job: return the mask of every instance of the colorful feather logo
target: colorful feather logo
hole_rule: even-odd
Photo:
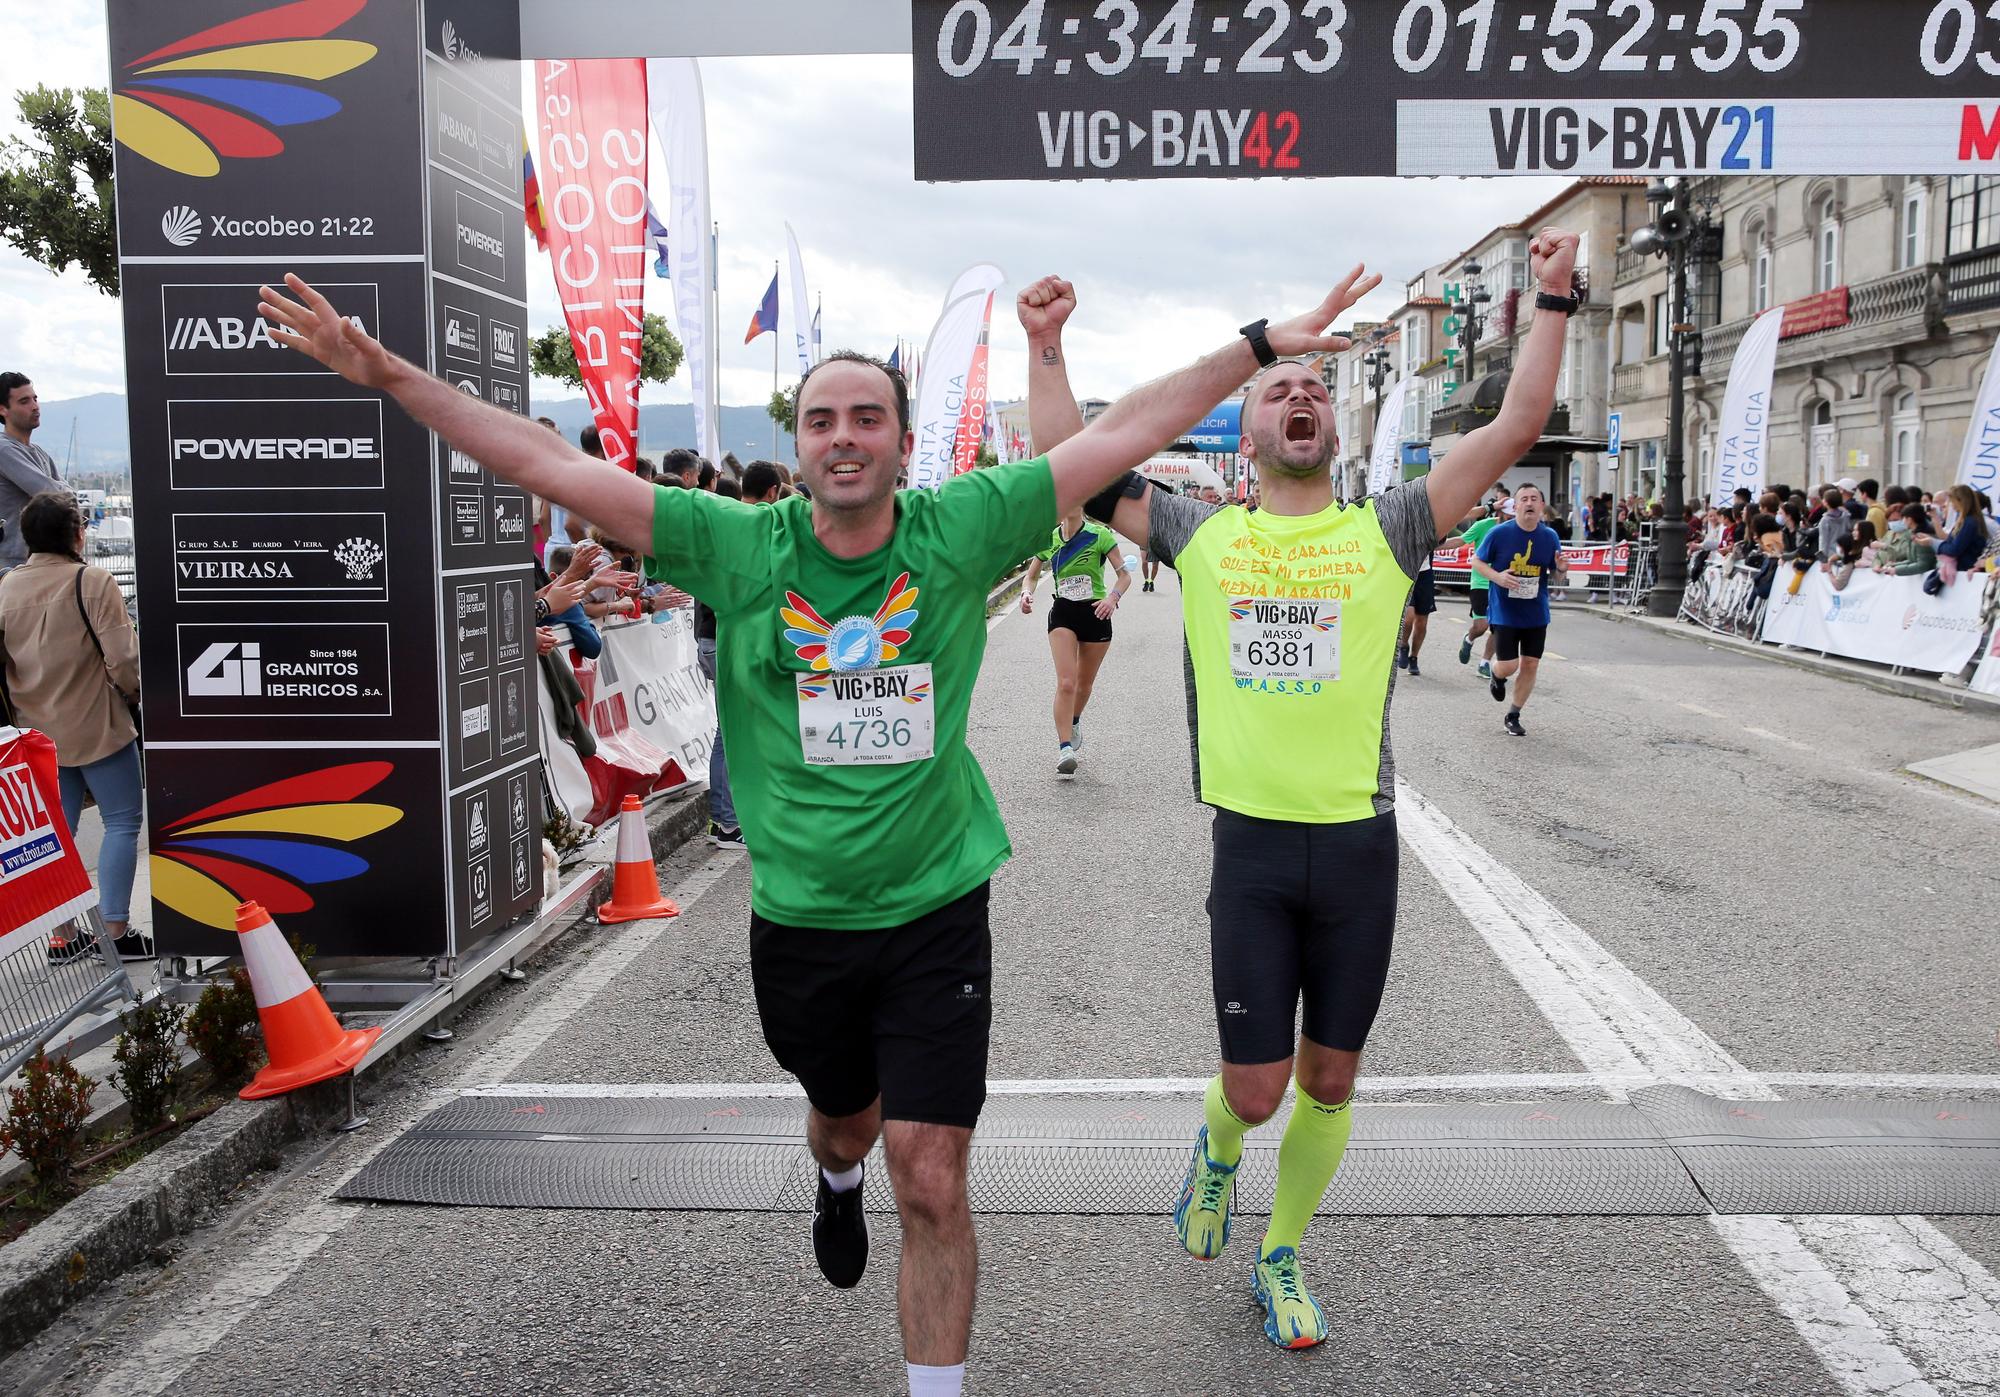
[[[906,694],[902,696],[904,703],[915,705],[923,703],[930,697],[931,683],[925,682],[916,685]]]
[[[219,174],[224,159],[261,159],[281,154],[286,147],[276,128],[317,123],[343,110],[340,101],[311,85],[336,77],[369,62],[379,50],[368,42],[324,37],[365,9],[367,0],[299,0],[206,29],[134,59],[112,100],[115,135],[119,143],[145,159],[180,174],[203,178]]]
[[[1230,602],[1230,620],[1235,621],[1247,620],[1251,617],[1253,608],[1251,602],[1247,599]]]
[[[357,800],[391,774],[394,765],[379,760],[327,768],[254,788],[174,821],[161,831],[159,847],[149,860],[154,898],[195,921],[224,930],[234,930],[236,904],[255,899],[277,916],[308,911],[316,905],[307,887],[352,878],[370,870],[368,860],[334,845],[354,843],[398,823],[405,814],[400,808]]]
[[[885,600],[871,617],[852,617],[830,624],[803,596],[788,590],[779,614],[787,626],[782,635],[795,649],[796,655],[816,672],[859,670],[895,660],[908,643],[919,614],[915,605],[920,590],[910,585],[910,575],[905,571],[890,584]]]

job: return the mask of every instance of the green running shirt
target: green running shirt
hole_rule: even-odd
[[[1482,539],[1503,521],[1497,516],[1487,516],[1477,521],[1463,531],[1461,537],[1462,543],[1472,548],[1476,557]],[[1489,590],[1490,581],[1474,569],[1470,576],[1470,588],[1474,591]]]
[[[1090,540],[1079,548],[1064,566],[1055,571],[1052,586],[1059,598],[1065,594],[1064,581],[1070,581],[1072,590],[1081,591],[1080,583],[1087,581],[1090,585],[1089,596],[1074,596],[1069,600],[1101,601],[1107,594],[1104,578],[1104,564],[1107,556],[1115,556],[1118,542],[1109,528],[1086,518],[1082,530],[1091,534]],[[1044,563],[1050,563],[1067,542],[1059,522],[1047,548],[1036,556]]]
[[[1181,573],[1196,790],[1202,802],[1256,818],[1326,824],[1364,819],[1393,809],[1393,766],[1388,727],[1397,635],[1414,579],[1436,541],[1426,486],[1418,479],[1353,505],[1334,504],[1309,517],[1215,506],[1154,488],[1149,509],[1150,546]]]
[[[694,490],[656,489],[653,551],[646,571],[701,598],[717,614],[717,700],[736,805],[752,859],[752,907],[772,922],[793,926],[861,930],[897,927],[962,896],[989,878],[1012,852],[994,798],[965,740],[968,710],[987,639],[985,598],[1001,572],[1035,552],[1057,514],[1049,462],[1040,459],[958,475],[937,490],[897,492],[895,532],[887,546],[859,559],[836,559],[813,534],[810,502],[800,496],[757,507]]]

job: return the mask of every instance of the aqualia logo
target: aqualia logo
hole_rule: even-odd
[[[316,86],[369,62],[379,50],[372,43],[325,37],[364,9],[368,0],[298,0],[201,30],[130,61],[112,99],[115,138],[123,147],[163,168],[189,177],[208,178],[220,173],[224,160],[270,158],[286,150],[280,129],[320,122],[342,111],[342,103]]]

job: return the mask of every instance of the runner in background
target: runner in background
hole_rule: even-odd
[[[1434,567],[1431,558],[1426,556],[1414,584],[1405,610],[1402,635],[1398,642],[1397,665],[1413,678],[1421,676],[1419,656],[1427,635],[1429,617],[1437,610]]]
[[[1469,662],[1474,643],[1486,636],[1482,659],[1478,670],[1480,677],[1490,679],[1494,642],[1489,634],[1489,583],[1475,567],[1470,578],[1470,603],[1471,623],[1459,647],[1458,659],[1462,666]],[[1472,522],[1464,530],[1459,541],[1474,548],[1476,557],[1478,546],[1485,536],[1501,523],[1503,514],[1511,515],[1513,508],[1512,499],[1502,499],[1489,506],[1480,506]]]
[[[1055,598],[1051,605],[1047,630],[1057,678],[1053,721],[1059,745],[1057,770],[1060,775],[1073,775],[1084,744],[1080,721],[1112,639],[1112,619],[1133,579],[1110,528],[1086,519],[1080,507],[1060,522],[1047,548],[1029,562],[1021,600],[1022,613],[1032,613],[1036,583],[1044,564],[1053,572]],[[1117,575],[1116,588],[1107,594],[1103,576],[1107,559]]]
[[[1492,584],[1491,608],[1492,632],[1498,649],[1488,686],[1495,701],[1507,701],[1509,678],[1514,681],[1513,700],[1502,722],[1510,735],[1525,736],[1520,713],[1533,692],[1551,620],[1550,583],[1568,581],[1559,536],[1544,520],[1545,501],[1538,486],[1524,483],[1513,496],[1514,518],[1485,533],[1473,562],[1474,571]]]

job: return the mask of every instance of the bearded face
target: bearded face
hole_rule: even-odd
[[[1326,473],[1338,446],[1332,402],[1325,384],[1302,364],[1288,363],[1273,366],[1255,381],[1246,400],[1243,420],[1247,454],[1261,471],[1295,479],[1307,479]]]

